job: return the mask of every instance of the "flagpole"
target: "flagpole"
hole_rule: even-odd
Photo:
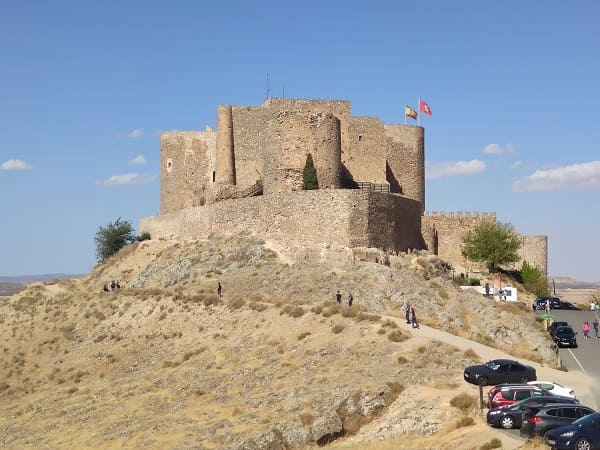
[[[417,114],[418,112],[417,121],[418,121],[417,125],[420,126],[420,117],[421,113],[420,108],[420,99],[419,97],[417,104]]]
[[[407,113],[406,109],[406,105],[405,107],[404,122],[405,125],[407,125],[407,118],[406,111]]]

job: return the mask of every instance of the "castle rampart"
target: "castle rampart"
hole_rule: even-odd
[[[208,205],[189,208],[142,219],[140,226],[140,232],[149,232],[153,238],[206,238],[211,234],[228,236],[243,232],[250,232],[267,240],[272,240],[284,245],[323,244],[332,244],[349,247],[376,247],[387,251],[396,252],[425,247],[420,235],[421,220],[419,203],[405,197],[382,193],[357,190],[315,190],[282,193],[249,198],[228,200]]]

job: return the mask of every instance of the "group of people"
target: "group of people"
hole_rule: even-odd
[[[405,313],[406,323],[412,325],[412,328],[419,328],[419,325],[416,316],[415,311],[413,306],[408,303],[407,304],[405,308]]]
[[[110,290],[107,284],[104,284],[103,289],[104,292],[107,292],[111,291],[113,292],[121,288],[120,283],[117,281],[116,283],[113,279],[110,285]]]
[[[584,336],[585,339],[589,339],[590,326],[588,321],[585,321],[582,326],[582,329]],[[599,332],[599,322],[597,317],[593,322],[592,326],[594,331],[595,336],[595,340],[599,338],[598,334]]]
[[[338,305],[341,305],[342,299],[342,295],[339,289],[336,294],[336,301]],[[353,303],[353,297],[351,292],[349,292],[347,300],[348,302],[348,306],[351,307]]]

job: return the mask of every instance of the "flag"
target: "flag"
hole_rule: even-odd
[[[424,101],[420,99],[419,100],[419,111],[424,113],[425,115],[430,116],[431,116],[432,113],[430,108],[428,104]]]
[[[418,117],[418,113],[410,107],[407,104],[405,107],[405,116],[416,120]]]

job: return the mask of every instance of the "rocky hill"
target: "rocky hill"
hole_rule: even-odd
[[[235,239],[185,242],[156,240],[130,245],[105,264],[97,267],[86,277],[49,284],[33,283],[0,305],[1,341],[0,380],[0,445],[16,448],[208,448],[259,449],[305,448],[358,437],[374,419],[378,420],[377,436],[364,435],[364,439],[386,439],[401,435],[416,439],[461,426],[455,422],[462,413],[450,405],[451,398],[461,392],[463,367],[481,359],[474,351],[461,351],[446,343],[425,339],[401,324],[406,303],[413,304],[421,323],[486,344],[492,344],[518,357],[553,364],[556,358],[547,336],[533,320],[527,305],[499,303],[455,288],[437,257],[425,253],[391,256],[369,249],[280,249],[246,235]],[[114,279],[122,286],[113,293],[101,290]],[[335,304],[335,291],[342,290],[345,303]],[[223,284],[223,298],[216,297],[217,280]],[[345,301],[351,291],[356,302],[350,309]]]

